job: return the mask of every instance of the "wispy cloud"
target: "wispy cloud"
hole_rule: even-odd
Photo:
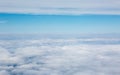
[[[4,24],[8,22],[4,20],[0,20],[0,24]]]
[[[118,0],[24,0],[26,1],[22,0],[0,0],[0,12],[3,13],[15,13],[32,14],[58,14],[65,15],[63,14],[70,15],[68,14],[72,15],[89,14],[111,14],[120,15],[120,1]]]

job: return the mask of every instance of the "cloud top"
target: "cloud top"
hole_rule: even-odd
[[[94,39],[88,38],[90,39],[71,38],[67,39],[61,38],[57,39],[53,38],[46,38],[42,39],[25,39],[21,40],[19,39],[4,40],[0,40],[0,57],[3,57],[1,58],[0,59],[0,75],[118,75],[120,74],[119,69],[120,71],[119,57],[120,59],[120,43],[118,44],[109,44],[108,42],[115,41],[119,41],[119,39],[103,39],[98,38]],[[83,41],[87,41],[91,42],[91,43],[87,44],[88,43],[79,43]],[[98,43],[99,44],[92,44],[92,42],[92,41],[97,41]],[[107,42],[107,44],[99,43],[101,41],[104,42],[108,41]]]
[[[25,0],[27,1],[21,0],[10,0],[12,1],[6,0],[2,1],[2,0],[0,2],[0,12],[3,13],[13,13],[30,14],[46,14],[63,15],[73,15],[90,14],[107,14],[120,15],[120,1],[118,0],[113,0],[115,1],[111,0],[33,0],[35,1],[31,0]]]

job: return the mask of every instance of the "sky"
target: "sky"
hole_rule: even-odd
[[[120,0],[0,0],[0,75],[120,75],[120,19]],[[84,34],[80,35],[74,36],[74,34]],[[37,34],[44,34],[42,35],[35,35]],[[58,35],[60,34],[66,34],[64,35]],[[87,33],[89,35],[83,35]],[[115,35],[111,35],[111,33],[114,34]],[[71,34],[73,35],[66,35]]]
[[[37,33],[44,34],[44,33],[51,34],[64,34],[62,33],[69,34],[76,34],[85,33],[89,34],[94,33],[120,33],[120,10],[120,1],[118,0],[33,0],[25,0],[27,1],[21,0],[0,0],[0,33],[5,33],[25,34]]]

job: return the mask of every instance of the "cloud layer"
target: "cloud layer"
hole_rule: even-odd
[[[50,14],[59,15],[57,14],[62,15],[72,15],[89,14],[109,14],[120,15],[120,1],[118,0],[113,0],[115,1],[111,0],[33,0],[35,1],[31,0],[25,0],[27,1],[21,0],[0,0],[0,12],[3,13],[14,13],[31,14]]]
[[[117,40],[117,42],[120,41],[120,39],[116,39],[94,38],[95,39],[89,38],[85,39],[77,38],[71,38],[67,39],[63,38],[59,39],[52,38],[48,38],[44,39],[43,38],[39,39],[22,39],[0,40],[0,75],[119,75],[120,73],[120,59],[120,43],[115,43]],[[96,42],[94,45],[93,41],[97,41]],[[101,42],[102,40],[102,44]]]

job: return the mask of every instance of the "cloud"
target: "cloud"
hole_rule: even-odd
[[[4,69],[3,71],[0,71],[0,75],[9,75],[8,72],[7,73]]]
[[[119,65],[120,59],[120,43],[115,43],[113,42],[120,41],[120,39],[108,38],[89,38],[85,39],[79,38],[55,38],[51,38],[47,37],[49,38],[31,39],[16,39],[6,40],[4,39],[0,40],[0,75],[119,75],[120,73],[120,63]],[[93,41],[96,41],[97,43],[98,44],[94,44]],[[103,42],[105,43],[100,43]]]
[[[7,21],[1,20],[0,19],[0,24],[4,24],[8,22]]]
[[[25,0],[27,1],[21,0],[14,0],[8,1],[10,0],[3,0],[5,1],[0,0],[0,12],[3,13],[13,13],[30,14],[45,14],[62,15],[73,15],[90,14],[107,14],[120,15],[120,1],[118,0],[113,0],[115,1],[111,0],[33,0],[35,1],[31,0]]]

